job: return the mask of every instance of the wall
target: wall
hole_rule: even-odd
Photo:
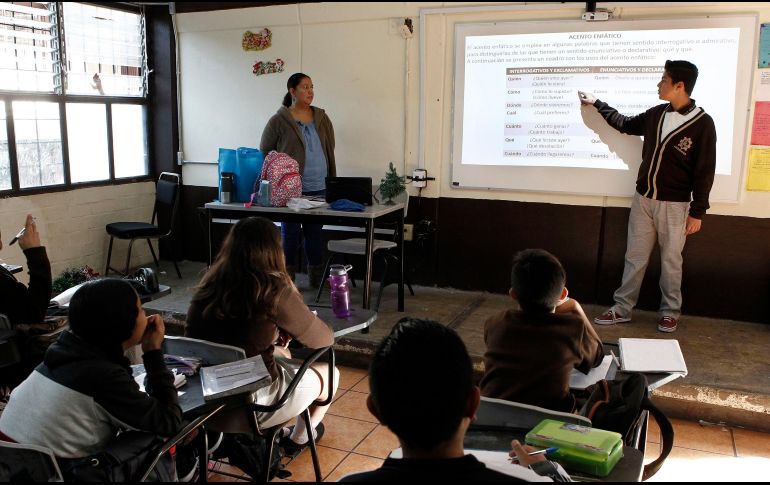
[[[500,4],[409,3],[327,3],[264,7],[178,15],[182,136],[181,149],[187,162],[215,162],[218,147],[257,146],[263,126],[278,107],[289,75],[299,70],[312,76],[316,90],[315,104],[327,110],[335,127],[339,174],[383,177],[389,161],[394,161],[400,173],[410,174],[419,165],[435,178],[410,205],[409,220],[433,222],[427,251],[422,246],[413,281],[459,288],[505,292],[513,252],[528,247],[545,247],[565,261],[572,295],[586,302],[608,303],[620,279],[630,198],[493,190],[456,189],[449,186],[453,75],[453,29],[456,22],[510,21],[579,19],[585,4]],[[739,203],[713,203],[700,234],[691,238],[685,250],[684,299],[687,313],[767,322],[769,318],[758,305],[746,305],[746,301],[765,301],[770,293],[770,256],[765,249],[770,235],[770,193],[740,191]],[[619,4],[602,3],[621,18],[690,17],[758,12],[760,22],[770,21],[770,3]],[[216,164],[187,163],[183,168],[187,217],[216,193]],[[239,43],[244,30],[272,29],[274,46],[262,52],[243,52]],[[654,254],[639,303],[641,308],[654,309],[657,304],[657,258]],[[286,72],[256,77],[249,70],[255,60],[285,59]],[[407,41],[392,30],[393,19],[413,18],[416,35]],[[186,224],[187,240],[201,240],[201,233],[193,222]],[[197,248],[188,257],[199,260],[203,255]],[[713,254],[729,248],[726,259]]]
[[[27,214],[31,213],[35,217],[42,244],[46,247],[54,278],[67,268],[88,265],[100,273],[104,272],[109,239],[105,230],[106,224],[119,221],[150,221],[155,195],[154,182],[144,182],[131,184],[86,188],[63,192],[0,199],[0,233],[3,239],[3,248],[0,256],[5,263],[25,265],[25,271],[16,275],[20,281],[27,283],[26,260],[18,244],[8,247],[8,243],[24,223]],[[147,245],[138,241],[132,251],[132,266],[144,265],[153,262]],[[123,268],[128,243],[116,240],[113,250],[112,267]]]

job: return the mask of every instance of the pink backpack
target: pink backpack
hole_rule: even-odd
[[[301,176],[299,172],[299,166],[298,162],[285,153],[274,151],[270,151],[264,160],[260,177],[260,180],[268,180],[271,185],[271,190],[270,205],[274,207],[281,207],[286,206],[289,199],[301,196],[302,186]]]

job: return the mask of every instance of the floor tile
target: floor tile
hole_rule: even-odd
[[[751,457],[770,458],[770,434],[761,433],[753,431],[737,428],[733,428],[733,433],[737,455],[739,457]],[[770,471],[768,475],[770,476]]]
[[[379,421],[367,410],[366,403],[367,394],[350,391],[331,404],[328,414],[356,419],[375,423]]]
[[[398,439],[388,428],[382,425],[378,425],[376,429],[364,439],[364,441],[355,448],[354,452],[372,457],[384,459],[396,448],[400,446]]]
[[[324,481],[329,482],[335,482],[347,475],[354,473],[359,473],[374,470],[380,468],[384,460],[362,455],[351,453],[341,462],[333,472],[326,477]]]
[[[352,388],[368,374],[367,370],[350,367],[341,366],[337,366],[340,373],[340,382],[338,386],[338,393],[340,389],[348,390]]]
[[[660,443],[661,438],[660,437],[660,429],[655,420],[651,415],[648,420],[647,442]]]
[[[293,474],[289,479],[298,482],[314,482],[316,479],[314,472],[311,453],[309,447],[285,468]],[[317,447],[322,478],[331,473],[347,455],[347,452],[342,451],[329,448],[319,444]]]
[[[221,471],[238,475],[243,479],[249,480],[249,477],[240,468],[221,462],[209,461],[209,470]],[[213,482],[229,482],[236,481],[239,479],[225,475],[224,475],[210,471],[208,475],[208,481]]]
[[[644,458],[644,463],[646,464],[658,458],[660,454],[661,450],[661,446],[659,443],[655,443],[648,441],[646,445],[645,453]]]
[[[696,422],[685,421],[678,419],[671,419],[674,429],[674,446],[677,447],[722,454],[731,456],[735,456],[734,452],[732,436],[729,428],[721,426],[707,425],[702,425]]]
[[[357,384],[350,390],[354,391],[368,394],[370,391],[369,384],[369,380],[368,376],[366,376]]]
[[[362,442],[377,425],[374,423],[338,416],[327,414],[323,421],[325,425],[325,433],[322,439],[322,444],[327,447],[337,449],[343,451],[352,451],[358,444]]]

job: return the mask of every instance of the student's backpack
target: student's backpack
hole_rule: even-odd
[[[265,158],[259,180],[268,180],[271,186],[270,205],[274,207],[282,207],[286,206],[289,199],[301,196],[302,186],[302,182],[298,162],[285,153],[275,151],[271,151]]]
[[[658,458],[645,466],[642,480],[646,480],[656,473],[672,450],[674,437],[674,430],[666,415],[653,404],[649,398],[647,379],[643,373],[630,373],[625,379],[608,381],[603,379],[596,383],[584,407],[584,415],[590,419],[593,427],[617,432],[621,434],[626,445],[633,446],[635,438],[634,432],[643,416],[643,411],[648,411],[655,419],[660,429],[662,438],[662,450]]]

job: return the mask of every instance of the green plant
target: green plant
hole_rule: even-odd
[[[387,199],[386,204],[393,204],[392,198],[397,196],[405,191],[405,176],[399,176],[392,162],[390,162],[388,172],[386,172],[385,176],[381,181],[379,188],[380,193],[382,194],[383,198]]]
[[[99,273],[87,265],[80,268],[67,268],[58,276],[52,281],[52,290],[55,292],[60,293],[72,287],[93,279],[99,277]]]

